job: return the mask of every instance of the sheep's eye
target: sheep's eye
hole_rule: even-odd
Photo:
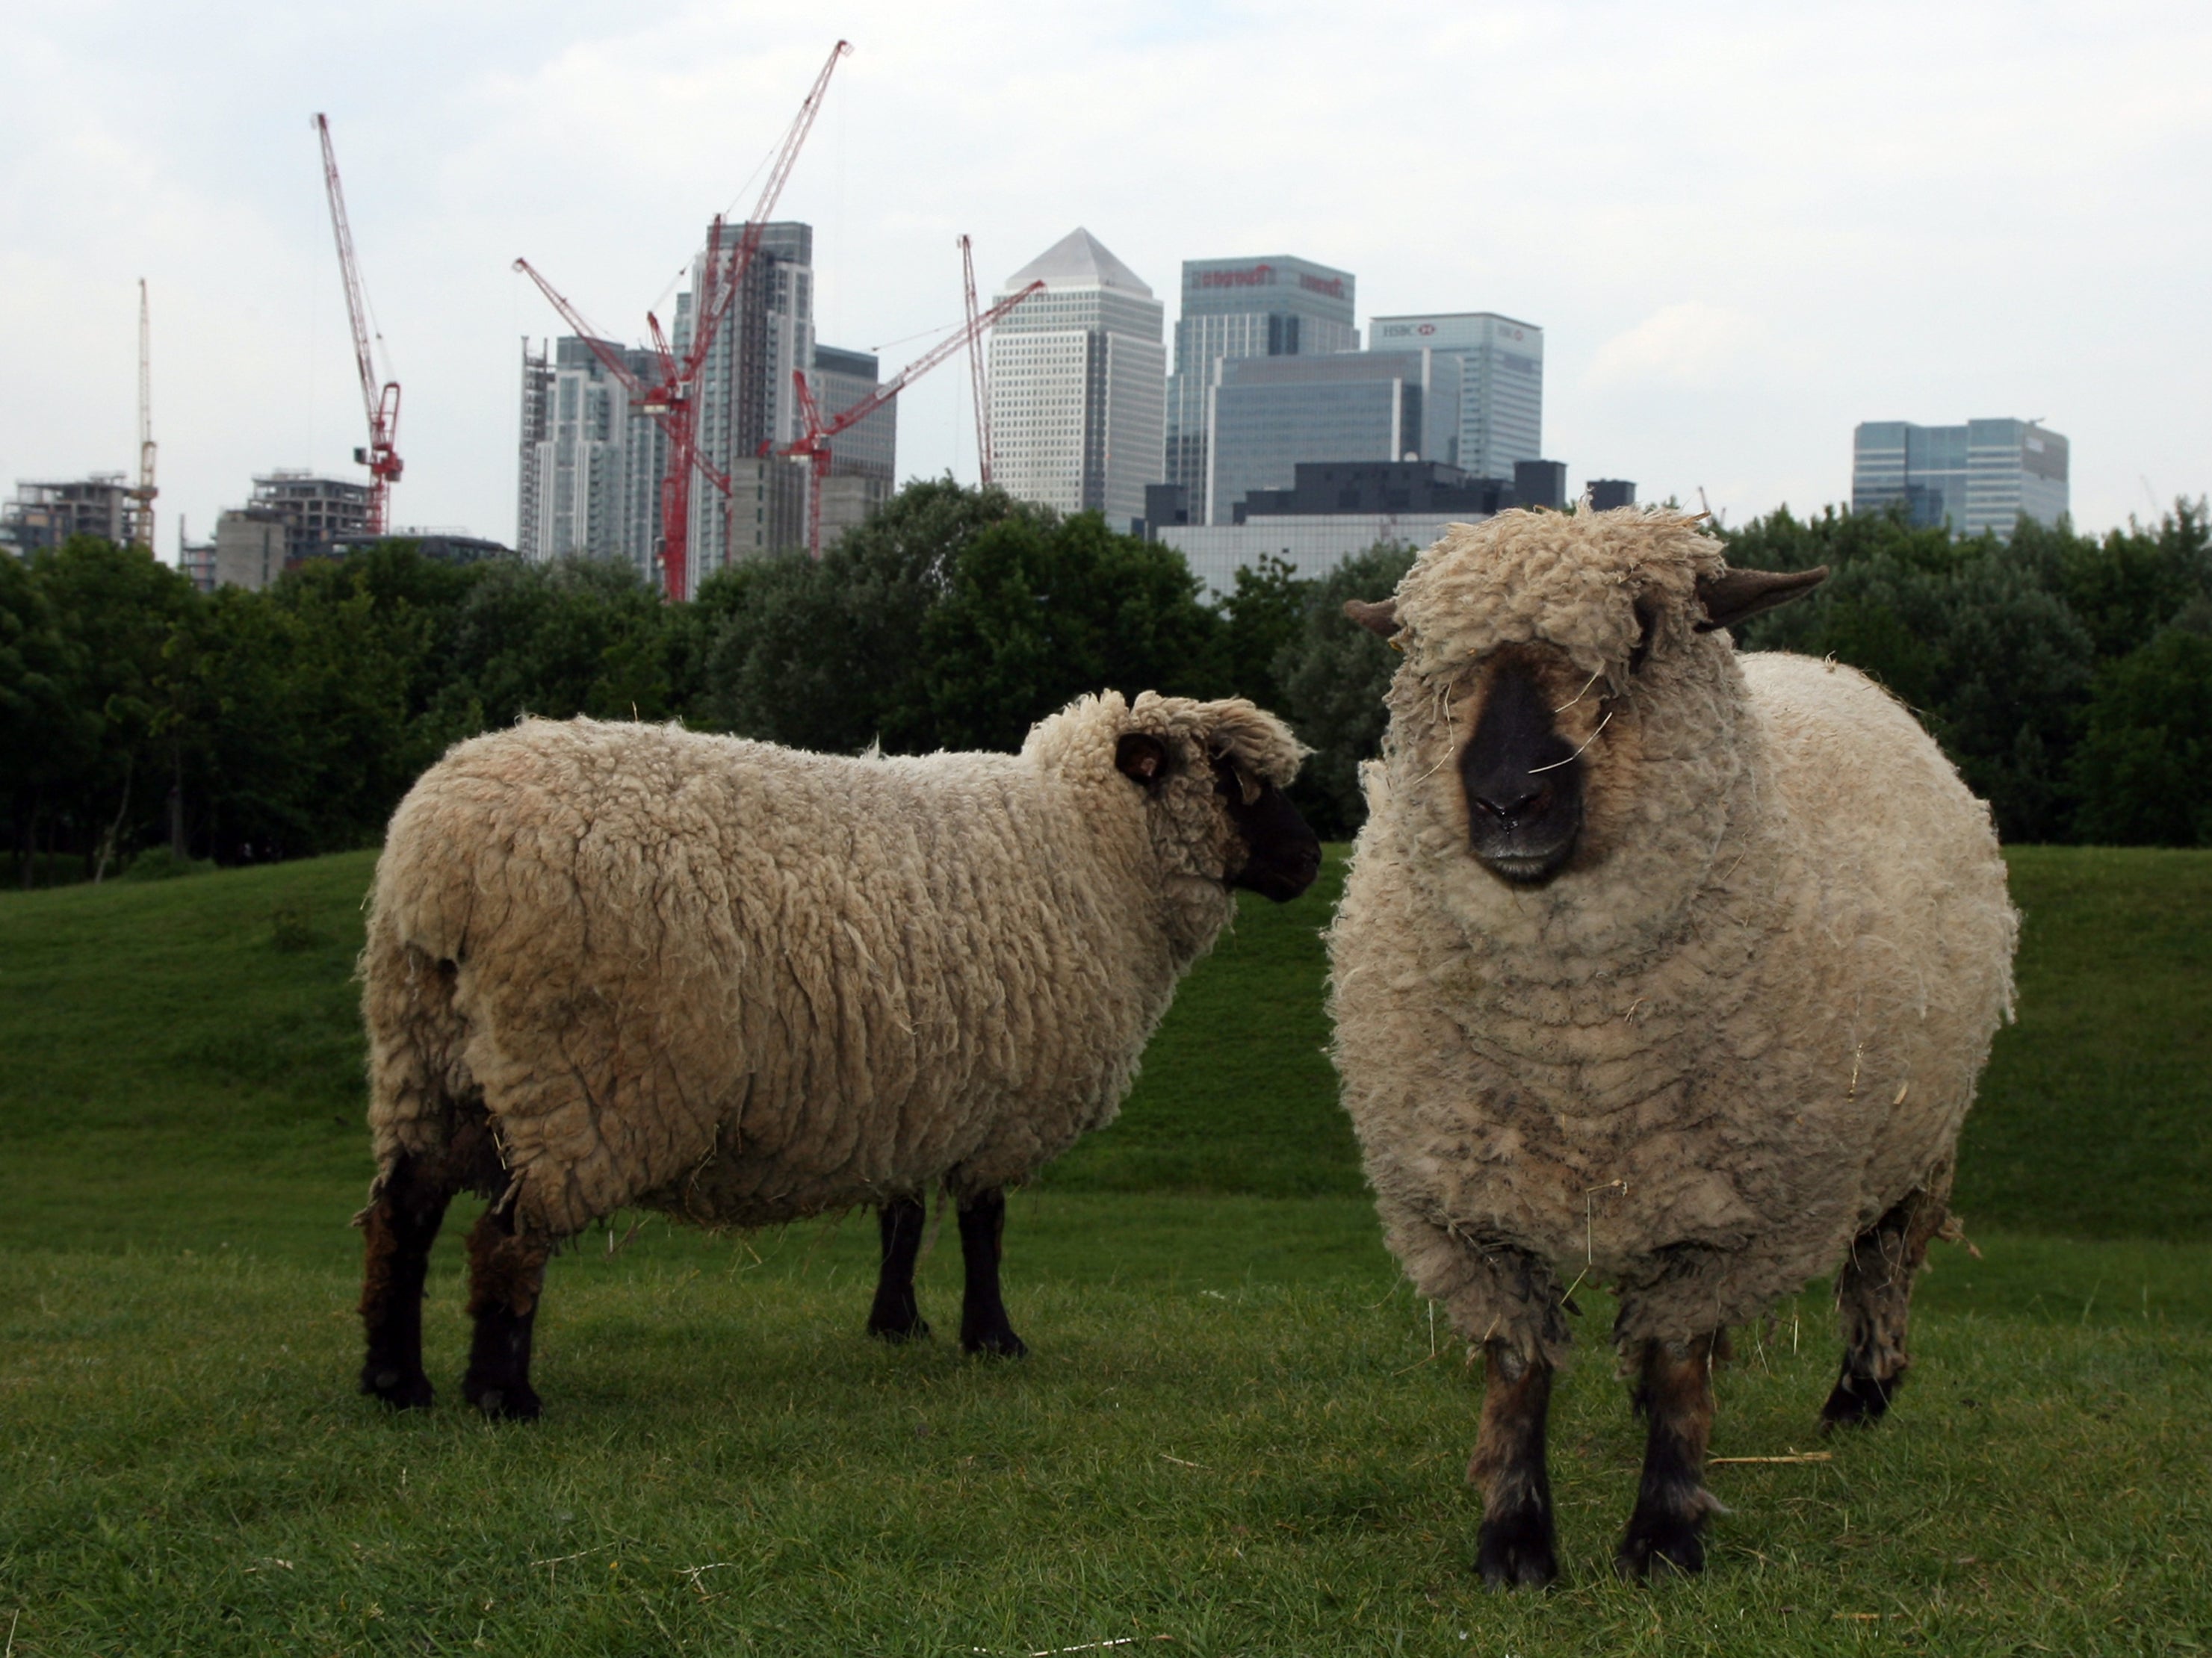
[[[1646,598],[1638,598],[1633,607],[1639,623],[1639,637],[1628,659],[1628,666],[1632,673],[1640,671],[1650,653],[1655,638],[1657,619],[1656,608]]]

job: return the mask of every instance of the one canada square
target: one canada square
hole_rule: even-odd
[[[1112,527],[1126,531],[1144,512],[1145,488],[1162,475],[1164,430],[1164,307],[1147,284],[1085,230],[1078,228],[1007,280],[1002,296],[1041,279],[1047,284],[994,326],[989,349],[994,480],[1012,495],[1069,513],[1100,511]]]

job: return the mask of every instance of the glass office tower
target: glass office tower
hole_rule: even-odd
[[[1904,422],[1863,422],[1854,430],[1853,511],[1879,511],[1902,499],[1916,526],[1948,526],[1956,536],[1971,537],[1989,531],[2008,536],[2022,514],[2048,526],[2069,512],[2069,445],[2066,438],[2033,422],[1992,417],[1947,427],[1923,427]]]

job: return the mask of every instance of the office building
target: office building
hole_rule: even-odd
[[[609,371],[588,341],[571,335],[534,354],[525,341],[516,546],[523,557],[538,562],[581,556],[626,562],[652,580],[659,531],[659,487],[666,455],[666,437],[658,423],[633,406],[627,387]],[[659,379],[658,360],[650,350],[599,343],[648,386]]]
[[[1594,510],[1601,511],[1632,506],[1636,503],[1636,485],[1632,481],[1614,479],[1586,480],[1585,489]]]
[[[1143,518],[1146,486],[1160,481],[1164,455],[1164,307],[1147,285],[1086,231],[1079,228],[1010,278],[1000,291],[1003,297],[1040,278],[1047,284],[993,327],[988,349],[994,481],[1018,499],[1037,502],[1065,513],[1100,511],[1115,530],[1127,531]]]
[[[282,528],[284,566],[289,567],[308,558],[331,556],[342,539],[367,540],[370,493],[368,484],[319,477],[309,471],[280,469],[254,478],[252,492],[244,514],[250,519],[257,515],[273,520]],[[222,557],[222,525],[219,519],[217,535],[218,573]]]
[[[1450,451],[1427,457],[1448,462],[1474,476],[1503,480],[1513,477],[1515,463],[1541,458],[1543,331],[1535,325],[1491,313],[1424,314],[1374,318],[1369,331],[1369,349],[1376,352],[1427,349],[1454,356],[1462,365],[1458,417]]]
[[[177,568],[202,592],[210,592],[216,588],[216,544],[212,538],[196,544],[189,540],[182,514],[179,514]]]
[[[1252,491],[1291,489],[1298,463],[1443,459],[1456,431],[1461,398],[1461,361],[1454,354],[1411,349],[1400,352],[1341,352],[1322,356],[1216,358],[1211,366],[1206,440],[1210,465],[1202,513],[1194,502],[1192,518],[1213,525],[1234,522],[1241,501]]]
[[[702,468],[691,478],[682,592],[733,562],[805,546],[809,473],[804,463],[761,452],[786,446],[805,431],[793,374],[803,372],[823,420],[830,420],[877,388],[878,364],[872,355],[817,345],[812,328],[811,228],[801,222],[769,222],[746,276],[722,317],[693,388],[698,455],[730,484],[726,495]],[[587,341],[569,336],[548,352],[524,349],[517,544],[523,556],[540,560],[580,555],[628,562],[654,583],[661,582],[662,486],[670,456],[666,428],[641,408]],[[825,545],[887,500],[896,483],[896,404],[887,404],[836,439],[823,511]],[[690,286],[677,296],[672,344],[679,360],[689,353],[708,249],[704,246],[692,264]],[[659,386],[663,369],[655,352],[600,342],[643,386]],[[744,227],[722,226],[719,248],[726,261]]]
[[[886,401],[831,440],[831,465],[823,485],[822,541],[826,550],[890,499],[896,487],[896,398]],[[875,355],[816,344],[808,387],[825,425],[873,394],[879,386],[879,361]]]
[[[1360,337],[1354,323],[1355,279],[1351,274],[1291,256],[1276,255],[1266,258],[1187,260],[1182,268],[1182,313],[1175,330],[1174,370],[1168,381],[1165,481],[1185,488],[1188,501],[1204,500],[1209,471],[1206,394],[1215,382],[1212,366],[1219,360],[1260,356],[1313,355],[1357,350]]]
[[[1495,480],[1479,480],[1439,461],[1299,464],[1296,466],[1294,486],[1282,490],[1252,490],[1244,498],[1233,521],[1240,524],[1262,518],[1350,514],[1398,514],[1425,518],[1451,514],[1468,520],[1489,516],[1514,503],[1512,489]]]
[[[20,556],[39,550],[59,547],[75,534],[88,534],[124,545],[132,527],[130,488],[123,473],[96,473],[78,481],[17,483],[14,498],[0,512],[0,545],[11,549]]]
[[[731,483],[728,495],[702,480],[692,488],[685,595],[694,593],[705,577],[736,562],[805,546],[807,473],[804,464],[773,453],[804,434],[793,375],[812,367],[814,348],[811,226],[795,221],[765,223],[756,253],[715,333],[695,393],[698,452]],[[693,261],[690,288],[678,296],[673,344],[679,359],[690,351],[709,250],[705,245]],[[726,260],[745,227],[722,226],[720,246]]]
[[[2034,422],[1992,417],[1947,427],[1923,427],[1904,422],[1863,422],[1855,430],[1852,500],[1854,512],[1881,511],[1902,500],[1912,524],[1924,527],[1948,526],[1955,536],[1972,537],[1988,531],[2008,537],[2023,515],[2049,526],[2069,513],[2069,440]]]
[[[1516,460],[1512,466],[1512,506],[1564,511],[1568,507],[1565,462],[1540,459]]]

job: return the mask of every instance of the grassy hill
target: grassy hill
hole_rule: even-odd
[[[367,1181],[360,1031],[351,974],[374,854],[356,854],[150,884],[110,884],[0,897],[0,1243],[79,1247],[252,1238],[263,1248],[307,1248]],[[2212,853],[2026,847],[2010,853],[2014,896],[2025,913],[2019,1023],[2000,1035],[1961,1157],[1958,1204],[1976,1225],[2078,1238],[2212,1238]],[[1321,932],[1341,889],[1342,859],[1334,852],[1312,891],[1281,908],[1246,896],[1237,928],[1184,984],[1121,1119],[1048,1171],[1047,1191],[1358,1197],[1364,1187],[1325,1053]]]
[[[653,1224],[625,1244],[596,1232],[554,1266],[539,1341],[547,1420],[507,1432],[452,1408],[465,1341],[452,1228],[431,1289],[430,1367],[447,1407],[394,1419],[351,1394],[358,1241],[346,1224],[368,1179],[353,964],[369,854],[153,884],[0,896],[0,1609],[16,1652],[1030,1653],[1111,1639],[1193,1653],[1950,1652],[2201,1650],[2212,1619],[2212,1489],[2201,1426],[2212,1410],[2212,853],[2027,849],[2011,854],[2025,932],[2020,1023],[2002,1035],[1963,1157],[1960,1199],[1984,1255],[1946,1252],[1918,1297],[1916,1381],[1890,1424],[1815,1462],[1720,1467],[1712,1572],[1700,1583],[1628,1591],[1601,1569],[1633,1493],[1638,1435],[1599,1351],[1563,1382],[1552,1440],[1569,1583],[1551,1597],[1490,1600],[1467,1573],[1478,1511],[1458,1476],[1473,1437],[1476,1395],[1457,1353],[1382,1253],[1325,1060],[1319,938],[1341,868],[1291,907],[1248,902],[1236,933],[1188,981],[1125,1113],[1012,1205],[1008,1300],[1035,1352],[1022,1365],[969,1363],[945,1341],[888,1351],[860,1337],[874,1235],[865,1219],[720,1240]],[[1750,1331],[1723,1389],[1718,1455],[1781,1456],[1805,1447],[1833,1357],[1818,1285]],[[925,1266],[925,1312],[951,1322],[959,1267],[948,1235]],[[1609,1309],[1592,1297],[1583,1339],[1601,1351]]]

